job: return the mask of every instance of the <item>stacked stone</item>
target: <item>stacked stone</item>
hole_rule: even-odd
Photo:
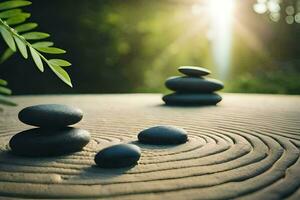
[[[65,105],[55,104],[45,104],[43,105],[38,105],[25,108],[19,112],[18,116],[20,121],[26,124],[39,127],[23,131],[13,136],[10,141],[9,145],[13,153],[17,155],[33,157],[42,156],[57,156],[79,151],[90,142],[90,135],[88,131],[81,129],[70,127],[69,126],[77,123],[82,119],[83,115],[82,111],[80,109]]]
[[[187,66],[178,67],[178,71],[187,76],[181,76],[171,77],[166,80],[165,84],[168,89],[175,91],[175,93],[170,94],[163,96],[163,101],[168,105],[179,105],[183,106],[196,105],[215,105],[222,100],[221,96],[215,93],[215,92],[224,88],[224,86],[222,82],[218,80],[210,78],[203,78],[212,72],[206,69],[201,67]]]

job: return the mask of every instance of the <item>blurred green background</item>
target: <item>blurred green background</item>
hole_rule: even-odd
[[[211,77],[219,79],[225,82],[225,92],[234,92],[300,94],[300,0],[284,1],[272,0],[274,4],[270,4],[271,0],[144,0],[93,0],[89,1],[71,0],[32,0],[33,4],[23,9],[32,13],[31,21],[39,23],[39,30],[51,33],[51,40],[55,42],[56,46],[66,49],[67,53],[62,57],[71,61],[73,65],[68,70],[73,82],[74,88],[70,88],[64,84],[47,68],[44,73],[40,73],[31,60],[24,60],[18,53],[1,65],[1,77],[7,79],[14,94],[85,93],[121,93],[144,92],[166,92],[164,81],[168,76],[178,75],[177,66],[188,65],[202,66],[208,68],[213,72]],[[1,53],[5,48],[5,44],[1,40],[0,47]]]

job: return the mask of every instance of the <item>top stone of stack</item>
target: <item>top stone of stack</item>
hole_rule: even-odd
[[[39,127],[46,128],[60,128],[75,124],[81,120],[83,116],[83,112],[80,109],[70,106],[58,104],[41,104],[43,105],[38,105],[27,107],[20,111],[18,117],[20,121],[26,124]]]
[[[211,71],[210,71],[206,69],[201,67],[191,66],[182,66],[178,68],[178,71],[188,76],[192,77],[196,77],[205,76],[211,74]]]

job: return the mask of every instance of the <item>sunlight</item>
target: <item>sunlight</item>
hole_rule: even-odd
[[[215,66],[216,72],[221,79],[225,80],[230,71],[232,39],[232,28],[234,17],[235,4],[236,0],[198,0],[198,2],[188,6],[182,13],[178,11],[173,17],[172,23],[169,24],[174,28],[174,24],[187,27],[175,40],[171,41],[169,45],[167,45],[155,60],[155,66],[159,66],[163,65],[182,48],[182,46],[190,40],[196,40],[196,38],[202,38],[207,41],[207,37],[212,52],[204,58],[202,58],[202,61],[210,64],[210,66]],[[197,49],[200,51],[206,51],[207,49]],[[170,28],[166,26],[166,30]],[[208,48],[207,44],[205,48]]]
[[[218,69],[219,74],[221,78],[226,79],[229,69],[231,52],[232,36],[232,26],[235,3],[235,0],[208,0],[208,7],[211,23],[211,27],[210,34],[212,41],[212,51],[215,64]]]
[[[208,19],[209,23],[209,29],[207,34],[209,39],[211,40],[212,48],[212,54],[215,65],[217,68],[220,78],[226,79],[227,75],[229,72],[230,59],[231,55],[232,35],[233,16],[234,12],[235,4],[235,0],[206,0],[205,3],[194,4],[191,9],[192,15],[201,17],[201,21]],[[204,15],[204,19],[202,13]]]

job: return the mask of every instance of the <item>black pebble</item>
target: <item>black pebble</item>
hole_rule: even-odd
[[[82,119],[83,115],[82,111],[80,109],[65,105],[57,104],[42,104],[44,105],[39,105],[27,107],[20,111],[18,116],[20,121],[26,124],[40,127],[53,128],[64,127],[70,125],[72,125],[78,122]]]
[[[54,156],[61,155],[82,150],[82,148],[88,144],[90,140],[90,136],[89,132],[82,129],[73,128],[69,127],[61,128],[62,129],[53,130],[38,128],[27,130],[19,133],[13,136],[10,141],[9,145],[13,153],[17,155],[34,157],[39,156]]]
[[[192,106],[211,105],[215,105],[222,100],[222,97],[219,95],[214,93],[208,94],[197,94],[179,93],[174,93],[170,94],[163,96],[163,101],[168,105],[188,106]]]
[[[114,145],[101,150],[96,154],[95,159],[94,158],[96,164],[100,167],[105,168],[118,168],[127,167],[135,165],[140,158],[141,154],[140,148],[138,146],[131,144],[120,144],[118,145]]]
[[[139,142],[147,144],[167,145],[172,144],[181,144],[186,142],[188,138],[186,131],[184,129],[172,126],[156,126],[144,130],[139,133],[138,138]]]
[[[209,93],[223,89],[224,86],[222,82],[215,79],[208,79],[192,77],[180,77],[176,76],[178,77],[172,77],[166,80],[165,84],[168,89],[178,92],[187,93]]]
[[[178,68],[178,71],[188,76],[195,77],[205,76],[210,74],[211,73],[210,71],[206,69],[201,67],[191,66],[182,66]]]

